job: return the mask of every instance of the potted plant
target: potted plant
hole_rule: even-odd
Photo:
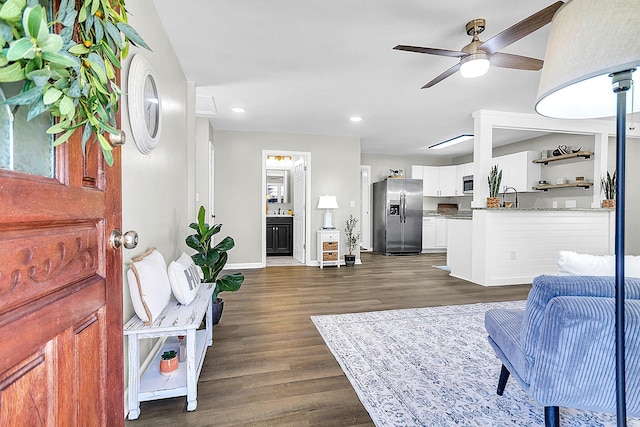
[[[601,177],[601,190],[605,193],[605,198],[602,202],[602,208],[614,208],[615,206],[617,175],[616,170],[611,175],[607,170],[606,176]]]
[[[162,353],[160,363],[160,373],[163,375],[168,376],[175,372],[178,368],[178,362],[177,352],[173,350],[169,350],[171,351],[166,351]]]
[[[355,265],[355,260],[356,256],[352,252],[357,249],[360,236],[360,232],[355,232],[355,228],[358,220],[351,215],[345,222],[345,230],[346,240],[345,240],[349,253],[344,256],[346,266],[351,266]]]
[[[234,247],[234,240],[228,236],[226,237],[216,245],[212,247],[212,241],[214,236],[221,230],[222,224],[215,224],[211,226],[205,222],[205,209],[202,205],[199,210],[197,223],[192,223],[188,226],[195,231],[195,234],[189,235],[186,239],[186,244],[191,248],[198,252],[191,256],[195,264],[199,266],[202,270],[204,283],[215,283],[215,289],[212,296],[214,305],[213,306],[214,316],[213,323],[217,324],[222,314],[224,300],[218,297],[219,293],[225,291],[235,291],[239,290],[244,280],[243,274],[239,272],[225,275],[219,278],[217,277],[227,262],[228,256],[227,251]]]
[[[496,208],[500,206],[500,200],[498,196],[500,186],[502,178],[502,170],[498,170],[498,166],[494,165],[491,169],[488,177],[489,193],[489,197],[487,197],[487,208]]]

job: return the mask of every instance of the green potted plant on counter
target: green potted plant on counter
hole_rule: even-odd
[[[602,208],[615,208],[616,189],[617,177],[616,170],[611,175],[607,170],[606,176],[601,177],[601,188],[605,195],[605,198],[602,202]]]
[[[221,231],[222,224],[215,224],[211,226],[205,222],[205,209],[202,205],[199,210],[197,223],[192,223],[188,226],[195,231],[195,234],[189,235],[186,239],[186,244],[191,248],[198,252],[191,256],[195,264],[199,266],[203,271],[203,283],[215,283],[215,289],[212,296],[213,302],[214,320],[213,324],[217,324],[222,314],[224,300],[218,297],[219,293],[225,291],[235,291],[239,290],[244,280],[243,274],[239,272],[228,274],[218,278],[228,259],[227,251],[233,248],[235,244],[233,239],[228,236],[226,237],[216,245],[212,247],[212,241],[214,236]]]
[[[351,215],[345,222],[345,232],[346,240],[345,240],[349,253],[344,256],[346,266],[351,266],[355,265],[355,260],[356,256],[352,253],[357,249],[359,243],[360,233],[355,231],[356,223],[357,225],[358,220]]]
[[[498,170],[498,166],[494,165],[491,169],[488,177],[489,193],[489,197],[487,197],[487,208],[498,208],[500,205],[500,199],[498,196],[500,186],[502,178],[502,170]]]

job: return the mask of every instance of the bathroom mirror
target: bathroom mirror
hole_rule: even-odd
[[[290,203],[290,170],[278,170],[268,169],[267,172],[267,180],[266,178],[267,187],[266,191],[268,203]]]

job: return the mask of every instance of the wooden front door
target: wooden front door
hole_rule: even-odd
[[[2,346],[0,361],[0,426],[77,426],[122,425],[124,421],[123,394],[122,275],[121,250],[109,249],[109,235],[121,225],[121,182],[120,149],[114,149],[114,165],[108,168],[103,161],[99,143],[88,143],[83,156],[80,130],[66,143],[56,149],[54,179],[0,169],[0,342]]]

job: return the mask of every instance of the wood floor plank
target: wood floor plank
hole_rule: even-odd
[[[198,386],[198,409],[193,412],[186,412],[186,398],[175,398],[141,403],[140,419],[126,422],[130,427],[151,426],[296,426],[373,426],[371,419],[310,319],[312,315],[334,314],[526,299],[530,285],[484,287],[451,277],[446,272],[432,266],[445,264],[447,258],[442,254],[390,257],[369,253],[362,253],[362,264],[351,268],[327,267],[323,269],[302,266],[276,267],[244,271],[247,280],[239,292],[221,294],[226,301],[221,323],[214,327],[214,345],[208,350]]]

